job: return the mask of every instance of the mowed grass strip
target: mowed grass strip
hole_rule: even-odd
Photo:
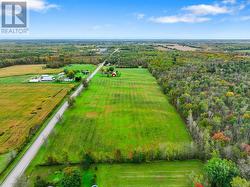
[[[0,68],[0,77],[15,76],[19,75],[36,74],[45,74],[50,73],[48,74],[58,73],[62,71],[62,69],[53,69],[45,68],[45,65],[43,64],[40,64],[36,65],[17,65],[4,68]]]
[[[105,164],[103,165],[98,165],[98,169],[96,174],[97,176],[97,182],[98,186],[103,187],[113,186],[120,187],[187,187],[191,187],[190,182],[188,177],[192,172],[197,174],[202,173],[203,164],[199,161],[193,160],[188,161],[184,161],[164,162],[160,162],[145,164],[125,164],[109,165]]]
[[[120,69],[122,76],[113,78],[105,77],[99,74],[94,78],[89,87],[81,96],[77,98],[75,106],[65,113],[62,122],[58,124],[48,142],[42,149],[39,156],[41,162],[45,161],[47,157],[53,155],[58,161],[63,162],[66,154],[70,161],[77,162],[82,158],[82,151],[90,151],[97,160],[103,160],[114,157],[114,152],[119,149],[124,157],[128,157],[131,152],[137,149],[150,150],[154,151],[156,148],[170,144],[175,144],[190,143],[191,139],[185,128],[185,124],[172,106],[168,102],[167,98],[162,92],[156,81],[146,69]]]
[[[70,84],[65,85],[41,84],[0,84],[1,87],[0,92],[0,101],[1,105],[0,110],[0,154],[5,153],[12,150],[17,149],[22,145],[32,131],[31,129],[41,125],[51,111],[55,108],[71,89],[74,86]]]

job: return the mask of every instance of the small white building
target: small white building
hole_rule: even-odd
[[[53,81],[54,79],[54,77],[49,75],[41,75],[40,80],[43,81]]]
[[[73,82],[74,80],[75,79],[64,78],[63,81],[66,82]]]
[[[34,79],[29,80],[29,83],[36,83],[40,82],[40,79],[38,79],[34,78]]]

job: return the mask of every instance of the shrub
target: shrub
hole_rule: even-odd
[[[76,76],[75,79],[76,82],[80,82],[82,79],[82,77],[80,76]]]
[[[226,187],[230,186],[230,183],[233,177],[235,177],[239,175],[239,171],[235,164],[231,161],[225,160],[227,159],[222,159],[215,157],[210,160],[209,160],[205,166],[205,172],[211,185],[211,187]]]
[[[89,81],[88,83],[87,79],[83,79],[82,83],[85,88],[87,88],[89,85]]]
[[[70,108],[74,106],[75,102],[75,98],[73,98],[69,97],[68,102]]]
[[[62,180],[61,185],[63,187],[80,187],[81,185],[81,176],[80,171],[75,169],[76,170],[70,170],[72,169],[68,170],[65,173],[64,171],[64,176]]]
[[[110,72],[114,72],[115,68],[111,66],[111,67],[108,68],[109,73]]]
[[[132,155],[132,160],[130,160],[134,163],[141,163],[146,161],[146,157],[144,152],[140,151],[134,151]]]
[[[245,179],[244,179],[240,177],[237,177],[233,178],[233,179],[231,183],[231,186],[234,187],[250,187],[250,182]]]
[[[69,79],[73,79],[75,76],[75,72],[71,70],[69,70],[66,75],[67,75],[67,76]]]
[[[37,176],[34,184],[34,187],[47,187],[48,185],[47,181],[46,181],[39,176]]]

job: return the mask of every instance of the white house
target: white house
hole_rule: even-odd
[[[49,75],[41,75],[40,80],[43,81],[53,81],[54,79],[54,77]]]

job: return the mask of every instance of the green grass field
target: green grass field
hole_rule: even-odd
[[[114,158],[114,152],[119,149],[125,158],[129,158],[131,154],[134,150],[141,150],[147,152],[157,152],[158,149],[169,150],[178,148],[182,150],[182,144],[190,143],[191,139],[185,128],[185,124],[173,107],[169,104],[167,99],[154,79],[146,69],[121,69],[122,77],[108,78],[98,74],[91,83],[89,88],[81,96],[77,98],[75,106],[65,113],[62,122],[58,124],[45,146],[43,146],[38,157],[39,162],[45,162],[48,156],[54,156],[58,162],[64,162],[67,156],[71,162],[79,162],[82,157],[82,151],[90,151],[97,161],[105,161]]]
[[[191,187],[190,182],[189,175],[193,173],[198,174],[203,173],[203,162],[196,160],[190,160],[188,161],[179,161],[163,162],[165,161],[140,164],[99,164],[91,167],[91,169],[87,171],[83,171],[79,166],[73,166],[80,169],[82,173],[82,187],[91,187],[92,185],[91,179],[96,175],[96,184],[100,187],[113,187],[111,186],[120,187],[185,187]],[[65,166],[38,166],[33,169],[32,173],[29,173],[29,186],[32,187],[37,176],[39,176],[47,181],[51,183],[58,183],[62,179],[63,175],[62,171],[64,170]]]
[[[189,175],[193,172],[198,174],[202,172],[203,164],[199,161],[191,160],[189,161],[185,161],[163,162],[159,162],[147,164],[143,164],[135,165],[131,164],[109,165],[102,165],[98,166],[97,174],[97,183],[99,187],[113,187],[111,186],[120,187],[191,187],[189,179]]]
[[[75,70],[89,70],[91,72],[95,70],[96,66],[91,64],[73,64],[71,65],[66,66],[62,69]]]

